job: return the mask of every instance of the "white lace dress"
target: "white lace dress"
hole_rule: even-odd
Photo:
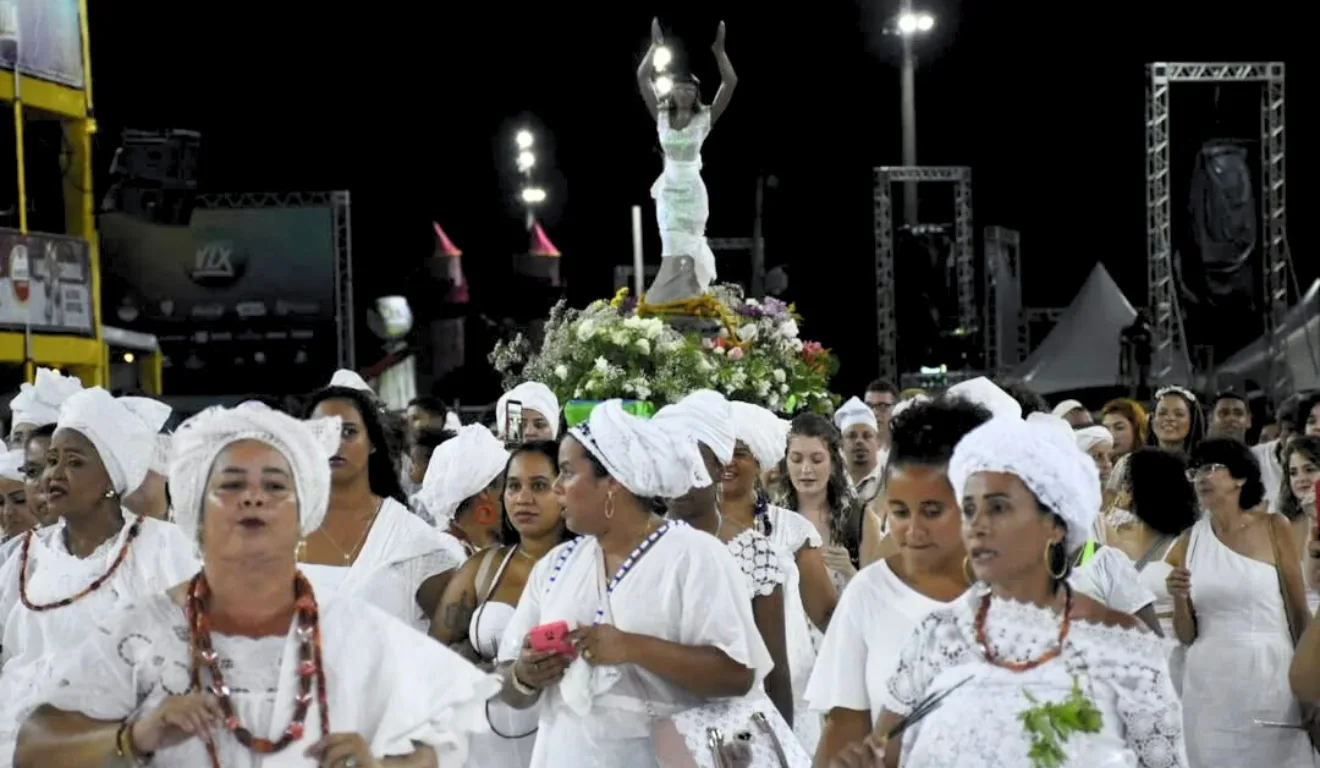
[[[888,682],[898,663],[900,653],[917,625],[931,612],[944,608],[947,604],[931,599],[911,588],[897,577],[883,559],[861,570],[841,597],[821,647],[819,657],[805,694],[811,710],[824,714],[835,708],[869,712],[873,723],[877,723],[886,702]]]
[[[1274,566],[1239,554],[1223,544],[1213,532],[1208,516],[1198,521],[1190,533],[1186,561],[1191,577],[1191,600],[1197,620],[1197,638],[1186,650],[1183,695],[1189,757],[1196,768],[1239,768],[1243,766],[1311,767],[1312,749],[1304,731],[1255,726],[1253,720],[1297,723],[1301,716],[1287,679],[1293,650]]]
[[[1068,696],[1076,679],[1103,717],[1099,734],[1075,734],[1065,743],[1069,768],[1098,765],[1167,768],[1189,766],[1183,742],[1182,709],[1167,672],[1167,643],[1150,633],[1074,620],[1061,656],[1021,674],[986,662],[975,638],[974,619],[983,591],[974,589],[948,607],[933,612],[917,628],[902,651],[897,669],[889,683],[886,709],[905,716],[928,696],[942,692],[970,677],[970,681],[950,693],[931,713],[902,736],[901,765],[907,768],[949,768],[956,765],[983,768],[1022,768],[1027,765],[1031,741],[1017,715],[1039,705],[1027,700],[1027,692],[1039,702],[1060,702]],[[1056,644],[1061,618],[1049,609],[994,598],[986,623],[987,639],[1001,659],[1019,662],[1039,658]],[[1255,760],[1238,766],[1272,764]]]
[[[701,175],[702,164],[701,149],[711,129],[711,113],[708,107],[695,114],[687,125],[680,129],[670,126],[668,109],[661,108],[657,118],[659,141],[664,154],[664,169],[651,188],[651,195],[656,203],[657,222],[662,244],[662,257],[687,256],[694,260],[697,278],[703,290],[715,279],[716,264],[705,235],[709,209],[707,190]]]
[[[101,588],[64,607],[38,612],[29,611],[21,602],[19,584],[20,555],[15,553],[0,571],[0,615],[5,616],[3,643],[3,667],[0,671],[0,766],[11,766],[18,726],[35,707],[38,693],[50,678],[51,670],[77,648],[103,622],[116,614],[124,603],[161,592],[192,577],[201,566],[193,556],[194,546],[174,524],[146,517],[122,564]],[[136,517],[124,510],[124,525],[118,533],[85,559],[70,554],[65,545],[63,521],[35,532],[29,555],[27,596],[37,606],[73,596],[107,572],[117,557]]]
[[[448,649],[379,610],[358,600],[327,591],[317,593],[331,732],[360,733],[377,758],[413,752],[415,742],[434,747],[442,767],[464,765],[470,734],[485,730],[484,701],[498,691],[499,683]],[[188,692],[190,685],[190,636],[183,608],[161,593],[119,610],[75,653],[63,659],[41,699],[56,708],[111,722],[157,708],[166,697]],[[239,721],[256,735],[278,739],[288,725],[297,692],[298,639],[296,618],[287,636],[256,639],[212,635]],[[305,720],[305,734],[280,753],[264,756],[250,752],[225,730],[215,732],[220,763],[227,768],[305,768],[313,763],[303,753],[321,738],[318,705],[315,698]],[[198,768],[209,764],[203,744],[197,739],[158,751],[150,765],[160,768]]]
[[[810,711],[806,697],[806,691],[817,656],[816,647],[822,635],[807,615],[801,593],[801,575],[796,559],[801,550],[808,548],[821,548],[821,537],[811,522],[798,513],[782,507],[770,505],[765,513],[770,529],[769,538],[780,557],[780,565],[785,575],[784,586],[785,628],[787,651],[794,696],[794,731],[800,741],[809,752],[814,752],[819,740],[822,726],[819,714]]]

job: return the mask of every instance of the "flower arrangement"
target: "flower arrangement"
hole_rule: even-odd
[[[838,363],[821,344],[799,338],[799,317],[792,306],[772,298],[762,302],[744,298],[738,286],[720,285],[681,312],[718,320],[719,333],[682,332],[661,318],[674,307],[652,307],[635,301],[624,288],[610,301],[597,301],[582,310],[569,309],[562,300],[551,310],[539,350],[523,335],[498,343],[488,357],[508,388],[527,380],[542,381],[562,400],[623,398],[652,401],[658,406],[676,401],[695,389],[708,388],[723,392],[729,399],[755,403],[781,413],[829,410],[836,402],[827,387]]]

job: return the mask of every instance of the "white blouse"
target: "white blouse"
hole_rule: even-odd
[[[877,723],[884,708],[888,683],[898,663],[900,653],[917,625],[929,614],[948,605],[930,598],[911,588],[896,576],[883,559],[859,571],[840,599],[821,647],[817,663],[806,690],[806,699],[812,710],[825,713],[840,708],[871,713],[873,724]]]
[[[985,768],[1020,768],[1027,765],[1032,741],[1018,715],[1048,702],[1062,702],[1077,683],[1102,716],[1099,734],[1073,734],[1063,745],[1069,757],[1066,767],[1139,765],[1143,768],[1188,767],[1183,735],[1182,707],[1169,678],[1167,659],[1169,643],[1148,632],[1073,620],[1061,655],[1026,672],[1016,672],[987,662],[975,635],[975,616],[985,588],[979,587],[924,619],[905,646],[888,687],[885,709],[905,716],[929,696],[943,692],[968,680],[902,735],[901,764],[906,768],[947,768],[952,765]],[[1061,620],[1052,609],[994,598],[984,626],[989,645],[1005,661],[1024,662],[1038,658],[1056,646]]]
[[[377,758],[411,753],[419,743],[436,749],[441,768],[456,768],[466,761],[469,734],[486,730],[485,699],[498,693],[498,679],[483,673],[456,654],[389,615],[358,600],[326,591],[317,594],[331,732],[359,733]],[[116,611],[77,652],[62,659],[41,699],[49,706],[112,722],[156,709],[168,696],[186,693],[190,690],[190,634],[183,608],[165,594],[156,594]],[[239,721],[254,734],[277,740],[289,724],[297,692],[299,643],[296,616],[287,635],[257,639],[212,635]],[[214,732],[220,763],[227,768],[309,768],[316,763],[303,753],[321,738],[319,706],[315,696],[304,723],[305,735],[277,754],[262,756],[247,750],[224,728]],[[210,764],[202,741],[193,739],[157,752],[151,764],[163,768],[198,768]]]
[[[1134,614],[1141,609],[1156,602],[1156,596],[1143,582],[1133,563],[1125,553],[1112,546],[1106,546],[1098,549],[1089,562],[1073,570],[1068,580],[1073,588],[1114,610],[1123,613]]]
[[[747,587],[752,598],[769,596],[785,582],[785,575],[780,563],[775,549],[767,537],[751,529],[747,529],[725,544],[738,563],[747,580]]]
[[[18,726],[36,705],[34,698],[50,676],[52,669],[90,636],[97,625],[115,615],[126,602],[159,593],[192,577],[201,566],[193,557],[194,547],[175,524],[146,517],[122,564],[100,589],[67,606],[39,612],[30,611],[21,603],[19,583],[20,554],[16,552],[0,570],[0,615],[4,616],[3,667],[0,671],[0,766],[11,766]],[[123,510],[124,526],[87,558],[79,558],[67,552],[64,521],[34,532],[29,555],[27,590],[28,600],[39,605],[74,596],[108,571],[117,558],[137,516]]]
[[[593,536],[560,545],[541,559],[533,569],[500,645],[500,661],[516,660],[528,631],[539,625],[565,620],[570,628],[593,625],[598,609],[606,611],[605,621],[628,633],[640,634],[690,646],[712,646],[755,672],[753,687],[760,685],[773,663],[755,625],[745,573],[722,541],[679,522],[674,522],[607,596],[603,552]],[[580,657],[572,662],[560,683],[542,692],[538,735],[531,763],[533,768],[654,768],[656,759],[650,743],[651,718],[666,716],[701,705],[705,700],[641,668],[631,665],[593,667]]]
[[[315,564],[299,564],[314,588],[335,590],[364,600],[423,632],[429,632],[431,616],[425,616],[416,599],[417,592],[425,581],[433,576],[458,568],[468,558],[461,543],[450,534],[433,528],[394,499],[386,497],[355,561],[348,568]]]

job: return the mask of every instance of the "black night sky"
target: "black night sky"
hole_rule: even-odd
[[[510,147],[514,128],[530,124],[540,135],[550,203],[542,221],[562,253],[575,305],[609,293],[613,266],[630,261],[629,205],[642,204],[650,221],[649,187],[661,166],[654,135],[632,78],[656,7],[641,4],[479,3],[388,4],[91,2],[92,64],[100,165],[107,165],[121,128],[191,128],[204,133],[202,184],[213,192],[350,188],[353,198],[355,277],[359,303],[402,288],[403,276],[431,253],[430,220],[438,221],[462,249],[475,300],[498,306],[511,253],[524,247]],[[976,228],[993,223],[1022,230],[1028,305],[1064,306],[1097,260],[1105,263],[1135,304],[1145,300],[1143,64],[1148,61],[1282,60],[1288,64],[1288,166],[1292,253],[1304,284],[1316,276],[1315,237],[1306,215],[1315,173],[1313,68],[1297,54],[1314,39],[1304,33],[1302,2],[1045,3],[1010,0],[926,0],[939,24],[922,44],[917,84],[920,162],[973,167]],[[875,372],[870,167],[901,160],[896,44],[881,32],[897,0],[829,0],[808,4],[666,2],[661,20],[691,56],[711,98],[717,77],[708,47],[720,18],[727,22],[729,54],[742,80],[732,106],[704,149],[713,236],[749,235],[754,179],[762,170],[780,181],[765,202],[768,264],[786,264],[808,334],[837,349],[844,362],[837,389],[857,389]],[[1225,86],[1215,109],[1215,87],[1187,85],[1173,93],[1174,175],[1187,176],[1199,142],[1216,135],[1252,139],[1259,135],[1258,91]],[[937,219],[951,196],[936,189],[928,208]],[[647,241],[650,260],[659,256],[652,224]],[[480,369],[485,350],[468,349]]]

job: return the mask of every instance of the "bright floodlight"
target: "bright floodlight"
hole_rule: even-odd
[[[674,84],[672,78],[668,76],[663,75],[656,78],[654,82],[654,88],[657,96],[663,97],[669,94],[672,90]]]
[[[546,193],[544,189],[537,187],[529,187],[523,189],[521,194],[523,202],[529,205],[543,203],[546,199]]]
[[[523,150],[518,153],[516,162],[519,172],[527,172],[534,166],[536,161],[535,154],[530,150]]]
[[[658,46],[653,55],[652,65],[655,71],[660,72],[664,72],[672,61],[672,52],[665,46]]]
[[[933,28],[935,20],[933,16],[927,13],[920,13],[909,12],[898,15],[897,23],[898,33],[905,35],[911,35],[920,32],[928,32]]]
[[[526,130],[521,130],[516,133],[515,140],[516,145],[519,150],[526,150],[531,148],[534,142],[534,138],[531,132]]]

